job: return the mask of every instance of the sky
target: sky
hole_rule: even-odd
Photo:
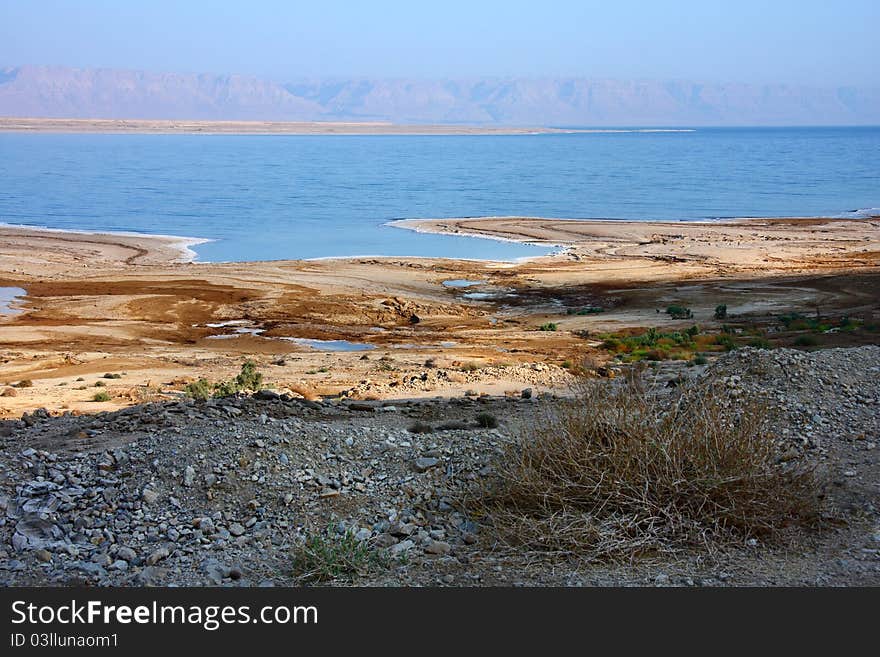
[[[0,0],[0,66],[39,65],[141,69],[150,71],[235,73],[269,78],[283,82],[306,78],[365,77],[459,78],[492,76],[613,78],[880,87],[880,68],[877,64],[876,31],[880,21],[880,0],[679,0],[657,1],[607,0],[479,1],[442,0],[290,1],[194,1]]]

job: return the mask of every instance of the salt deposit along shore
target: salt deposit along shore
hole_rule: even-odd
[[[562,245],[555,255],[516,263],[415,258],[367,258],[231,263],[191,263],[187,249],[200,240],[159,236],[80,233],[0,226],[0,286],[25,290],[12,315],[0,315],[1,384],[31,383],[0,398],[0,413],[8,417],[42,406],[53,411],[93,412],[133,403],[143,395],[163,395],[200,376],[218,380],[236,371],[245,355],[272,369],[273,380],[315,396],[343,394],[384,398],[461,394],[468,390],[501,394],[531,385],[540,391],[566,385],[571,376],[564,365],[589,357],[608,358],[588,335],[655,326],[666,331],[692,325],[718,329],[724,322],[713,318],[716,305],[723,303],[740,322],[773,322],[773,316],[795,311],[857,316],[869,324],[878,311],[880,219],[756,219],[708,223],[567,221],[526,217],[408,222],[419,229]],[[77,378],[125,371],[123,378],[108,382],[109,402],[94,402]],[[674,303],[692,309],[693,319],[676,319],[661,311]],[[821,338],[832,346],[855,334],[831,332]],[[551,323],[556,330],[536,330]]]

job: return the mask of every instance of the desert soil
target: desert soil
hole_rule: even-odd
[[[385,402],[310,401],[270,391],[200,403],[186,398],[95,415],[52,417],[42,411],[0,425],[0,585],[287,585],[303,583],[295,558],[304,541],[316,534],[338,539],[346,533],[386,558],[324,583],[380,585],[667,585],[687,586],[800,585],[880,585],[880,413],[880,346],[813,351],[743,349],[727,354],[705,368],[670,365],[644,374],[660,393],[678,379],[720,384],[733,399],[760,399],[771,420],[766,438],[777,442],[781,460],[806,459],[818,468],[827,499],[828,526],[769,539],[746,537],[713,550],[693,549],[616,563],[590,561],[570,555],[562,559],[497,544],[490,528],[460,505],[463,490],[490,477],[505,443],[523,438],[560,403],[553,395],[491,396]],[[476,420],[481,412],[500,419],[498,428],[482,428]],[[430,433],[410,432],[416,421],[431,427]]]

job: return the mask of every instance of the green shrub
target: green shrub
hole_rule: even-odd
[[[213,388],[208,380],[204,378],[200,378],[198,381],[187,384],[184,389],[186,395],[194,399],[203,401],[208,399],[211,396]]]
[[[576,315],[580,316],[596,314],[603,313],[605,309],[599,306],[588,306],[583,308],[578,309],[572,308],[567,308],[567,315]]]
[[[546,331],[553,332],[557,331],[558,327],[556,323],[549,322],[541,325],[538,328],[539,331]]]
[[[247,360],[242,366],[240,373],[233,379],[212,384],[203,378],[193,383],[187,384],[184,389],[185,394],[197,400],[205,400],[211,397],[220,398],[235,395],[241,392],[257,392],[264,387],[262,374],[257,371],[254,361]]]
[[[715,338],[715,343],[720,346],[724,348],[725,351],[731,351],[737,348],[736,344],[732,337],[728,334],[721,334]]]
[[[240,373],[236,376],[235,381],[240,391],[249,391],[254,392],[259,391],[262,387],[263,375],[257,371],[255,361],[247,360],[242,366]]]
[[[683,306],[675,305],[671,305],[666,308],[666,314],[670,315],[674,319],[688,319],[693,317],[692,311],[688,308]]]
[[[340,536],[332,529],[328,528],[324,533],[310,535],[294,552],[293,573],[300,582],[326,582],[363,574],[378,568],[387,568],[391,562],[386,553],[375,549],[368,541],[359,541],[350,529]]]
[[[497,418],[493,415],[487,412],[480,412],[476,417],[476,421],[478,425],[482,428],[497,428],[499,424]]]
[[[102,391],[95,394],[92,398],[92,402],[107,402],[111,400],[111,396],[105,391]]]
[[[715,307],[714,314],[714,318],[717,320],[722,320],[727,318],[727,304],[720,304]]]

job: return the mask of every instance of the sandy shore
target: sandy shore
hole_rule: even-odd
[[[662,277],[697,272],[712,276],[758,272],[762,274],[846,267],[876,266],[879,246],[880,217],[850,220],[818,218],[760,218],[705,222],[678,222],[599,220],[572,220],[524,217],[487,217],[458,219],[417,219],[394,222],[395,226],[420,232],[465,235],[563,248],[558,260],[578,263],[581,270],[600,266],[604,276],[614,276],[620,264],[624,264],[627,274],[635,280],[652,280],[657,273]],[[662,262],[659,273],[651,262]]]
[[[509,217],[406,222],[408,228],[563,245],[559,254],[517,263],[408,258],[365,258],[213,264],[187,262],[185,238],[79,233],[0,227],[0,286],[22,287],[27,295],[16,302],[25,312],[0,316],[0,385],[29,380],[33,385],[0,397],[0,415],[12,415],[37,407],[92,412],[179,390],[183,382],[203,376],[215,381],[235,373],[245,357],[255,358],[274,384],[311,395],[336,394],[381,398],[460,395],[467,391],[519,394],[521,388],[547,389],[566,384],[568,375],[562,365],[588,356],[596,345],[582,335],[638,327],[714,326],[713,307],[724,302],[738,318],[760,321],[776,314],[815,307],[876,319],[880,297],[880,224],[879,220],[782,219],[703,223],[571,221]],[[291,338],[349,341],[365,351],[314,349]],[[122,378],[105,381],[111,402],[92,402],[93,386],[104,373],[124,373]],[[674,302],[692,307],[696,320],[676,321],[659,311]],[[566,310],[600,305],[605,312],[584,317]],[[459,278],[474,283],[464,288],[443,285]],[[547,321],[559,326],[555,332],[536,330]]]
[[[189,120],[89,119],[57,119],[0,117],[0,132],[99,133],[185,134],[290,135],[334,134],[345,135],[493,135],[560,133],[572,131],[537,127],[501,127],[446,125],[403,125],[381,122],[297,122],[275,121],[211,121]]]

